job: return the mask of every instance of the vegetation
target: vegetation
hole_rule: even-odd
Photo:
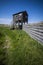
[[[5,53],[6,55],[4,47],[5,39],[5,35],[3,30],[2,29],[1,27],[0,30],[0,65],[3,65],[5,60]]]
[[[27,35],[29,34],[25,34],[27,33],[22,30],[8,30],[10,29],[3,27],[5,28],[1,27],[0,28],[0,65],[43,65],[43,46],[29,36]]]

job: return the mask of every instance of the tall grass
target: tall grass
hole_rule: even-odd
[[[0,27],[0,65],[5,65],[5,59],[6,61],[5,57],[6,59],[5,55],[6,53],[4,47],[5,40],[5,36],[4,31],[2,27]]]
[[[3,31],[4,36],[2,35],[3,37],[6,37],[6,34],[10,38],[10,47],[6,51],[7,52],[7,55],[5,55],[6,59],[7,62],[5,62],[5,65],[43,65],[43,46],[29,36],[28,36],[28,34],[26,34],[26,32],[23,31],[23,30],[10,30],[5,28],[3,29],[2,27],[1,32]],[[4,44],[5,38],[3,38],[3,40],[1,39],[3,41]],[[3,53],[0,55],[0,58]],[[0,53],[1,53],[1,50]],[[9,39],[8,40],[9,40]],[[4,41],[3,40],[4,40]],[[3,52],[3,51],[2,51]]]

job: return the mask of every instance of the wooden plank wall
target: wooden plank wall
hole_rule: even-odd
[[[25,33],[28,33],[32,38],[36,40],[42,44],[43,44],[43,22],[39,23],[31,24],[27,24],[23,25],[23,30],[27,32]]]

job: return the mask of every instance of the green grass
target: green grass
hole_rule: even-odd
[[[29,36],[27,33],[22,30],[9,30],[9,29],[5,28],[2,27],[0,28],[0,32],[3,32],[3,33],[1,33],[2,34],[2,36],[0,36],[0,37],[3,37],[1,39],[4,45],[4,47],[7,44],[7,47],[9,45],[9,48],[6,48],[6,52],[5,51],[6,55],[4,57],[6,57],[6,58],[4,62],[5,65],[43,65],[43,46]],[[9,41],[6,44],[5,41],[6,41],[6,39]],[[3,49],[2,52],[3,52]],[[6,37],[7,36],[7,38]],[[2,46],[2,45],[1,46]],[[3,47],[2,47],[3,48]],[[1,52],[1,51],[0,51]],[[1,55],[0,56],[1,56]]]
[[[0,27],[0,65],[3,65],[5,60],[5,49],[3,48],[4,46],[5,40],[5,36],[4,31],[2,27]]]

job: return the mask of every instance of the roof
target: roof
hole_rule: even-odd
[[[15,14],[13,14],[13,16],[21,13],[26,13],[28,15],[26,11],[22,11],[20,12],[19,12]]]

